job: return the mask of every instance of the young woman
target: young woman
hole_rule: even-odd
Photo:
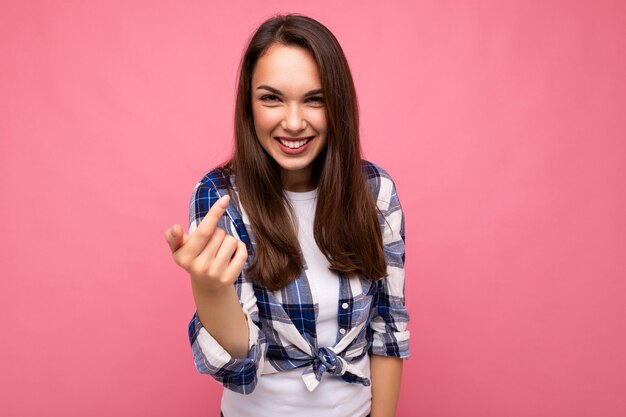
[[[241,62],[235,114],[235,152],[230,160],[207,173],[197,184],[191,196],[189,235],[177,224],[165,233],[176,263],[189,273],[197,311],[188,328],[196,368],[224,385],[221,410],[224,417],[273,416],[378,417],[395,416],[403,360],[409,357],[408,315],[404,301],[404,217],[392,177],[380,167],[360,158],[357,96],[347,61],[337,40],[324,25],[300,14],[279,15],[264,22],[252,37]]]

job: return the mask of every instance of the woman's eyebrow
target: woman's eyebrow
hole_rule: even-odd
[[[274,88],[266,85],[262,85],[256,88],[259,89],[264,89],[269,91],[277,95],[283,95],[283,93],[277,89]],[[304,95],[305,97],[316,94],[320,94],[323,92],[322,89],[316,89],[308,92]]]

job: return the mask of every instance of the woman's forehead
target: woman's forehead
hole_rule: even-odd
[[[309,52],[301,48],[296,47],[278,46],[270,49],[267,53],[260,57],[255,67],[252,79],[252,84],[255,89],[261,85],[268,85],[281,91],[290,90],[295,93],[303,93],[313,89],[320,88],[320,79],[318,69],[315,60]]]

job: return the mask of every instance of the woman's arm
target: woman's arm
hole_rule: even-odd
[[[403,360],[397,357],[388,357],[376,355],[371,355],[370,360],[372,396],[372,406],[371,417],[394,417],[396,412],[402,372]]]
[[[383,236],[383,243],[388,276],[378,282],[378,300],[370,325],[373,332],[373,341],[369,352],[372,389],[372,410],[371,417],[395,417],[401,379],[403,361],[410,356],[408,323],[409,315],[404,303],[405,259],[405,228],[404,215],[393,179],[381,167],[376,167],[369,174],[377,191],[377,205],[384,217],[384,221],[381,225]]]
[[[265,335],[259,327],[259,316],[253,286],[243,275],[243,268],[232,285],[225,288],[223,293],[215,294],[202,289],[192,280],[193,294],[197,310],[188,326],[188,333],[196,368],[201,373],[210,375],[227,389],[242,394],[248,394],[254,391],[259,376],[262,371],[264,359],[268,346]],[[189,233],[194,235],[199,232],[202,223],[221,196],[228,194],[221,172],[216,169],[207,174],[195,187],[190,202],[189,221]],[[220,216],[216,226],[228,235],[240,240],[240,233],[232,217],[227,213]]]
[[[217,226],[228,208],[229,197],[225,196],[212,205],[206,214],[199,222],[194,218],[189,235],[183,232],[178,224],[167,231],[165,236],[177,264],[189,273],[198,318],[203,326],[224,349],[234,358],[246,358],[249,350],[249,342],[248,325],[234,285],[242,271],[248,257],[245,244]]]
[[[192,281],[192,290],[198,317],[203,326],[224,349],[235,359],[242,359],[248,357],[249,347],[249,330],[245,315],[242,310],[234,285],[230,285],[222,289],[218,292],[210,293],[197,289]]]

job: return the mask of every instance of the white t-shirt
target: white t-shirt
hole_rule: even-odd
[[[269,416],[292,417],[365,417],[371,410],[371,387],[356,383],[348,383],[337,376],[326,373],[317,388],[312,392],[308,391],[302,379],[303,367],[272,374],[261,375],[253,392],[249,394],[244,395],[225,389],[223,393],[221,409],[225,417],[250,417]],[[338,328],[338,314],[339,282],[338,275],[328,270],[329,263],[316,244],[313,234],[313,228],[317,197],[317,189],[305,192],[293,192],[284,190],[294,208],[298,221],[298,237],[308,270],[307,275],[311,288],[315,293],[320,307],[316,321],[316,332],[319,347],[335,345]],[[370,359],[368,354],[359,360],[350,364],[370,378]]]

